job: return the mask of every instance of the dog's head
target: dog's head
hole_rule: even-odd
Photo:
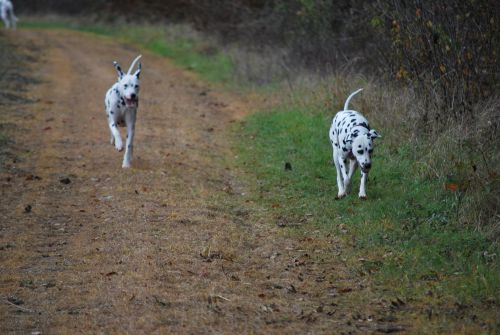
[[[373,139],[381,137],[373,128],[369,131],[358,135],[352,139],[352,155],[354,156],[363,172],[366,173],[370,170],[371,166],[371,158],[373,151]]]
[[[132,74],[131,72],[137,62],[141,58],[140,54],[132,63],[126,75],[122,70],[119,64],[116,61],[112,63],[115,67],[118,74],[118,88],[125,101],[127,107],[138,107],[138,102],[140,87],[140,83],[141,63],[139,63],[138,68],[136,72]]]

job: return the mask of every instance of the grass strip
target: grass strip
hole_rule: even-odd
[[[444,296],[462,303],[492,301],[500,290],[498,263],[494,255],[499,253],[498,246],[473,227],[459,226],[456,218],[457,194],[445,188],[442,180],[421,177],[416,171],[419,148],[412,147],[403,141],[396,147],[385,145],[383,137],[376,143],[375,155],[367,189],[369,199],[365,201],[358,199],[359,170],[354,179],[351,192],[346,199],[335,200],[336,188],[335,168],[332,164],[332,150],[327,136],[332,114],[327,111],[315,111],[301,107],[287,106],[251,115],[237,127],[235,139],[239,165],[250,179],[249,185],[253,185],[252,200],[269,209],[277,221],[295,222],[308,220],[313,226],[326,234],[339,231],[339,227],[344,227],[350,232],[345,237],[354,247],[350,252],[350,258],[361,272],[373,274],[376,281],[391,291],[408,297],[425,299],[425,295]],[[290,229],[290,234],[300,234],[312,228],[307,225]]]

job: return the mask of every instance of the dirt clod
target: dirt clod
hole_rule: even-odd
[[[67,177],[60,179],[60,181],[61,183],[66,185],[71,183],[71,180]]]

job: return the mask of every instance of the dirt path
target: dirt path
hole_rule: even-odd
[[[243,203],[238,186],[224,160],[230,153],[225,131],[232,122],[251,110],[248,102],[208,87],[171,65],[168,60],[143,52],[141,103],[138,116],[133,169],[121,169],[122,153],[117,153],[110,144],[103,107],[103,95],[116,77],[110,61],[118,59],[124,67],[140,52],[108,40],[70,32],[48,32],[18,31],[19,43],[37,45],[42,51],[42,61],[36,63],[35,75],[42,83],[32,86],[27,96],[37,102],[24,106],[24,112],[11,111],[2,116],[4,122],[16,125],[15,139],[21,151],[16,159],[7,162],[1,177],[0,226],[0,334],[175,334],[296,333],[359,333],[399,330],[386,315],[388,302],[378,302],[369,295],[368,283],[353,276],[340,259],[335,239],[314,237],[304,240],[286,238],[268,222],[255,222]],[[355,300],[353,292],[366,292],[366,301]]]

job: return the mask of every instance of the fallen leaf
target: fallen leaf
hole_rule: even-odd
[[[457,191],[459,186],[457,185],[459,184],[453,183],[447,183],[445,187],[447,188],[445,189],[455,192]]]

